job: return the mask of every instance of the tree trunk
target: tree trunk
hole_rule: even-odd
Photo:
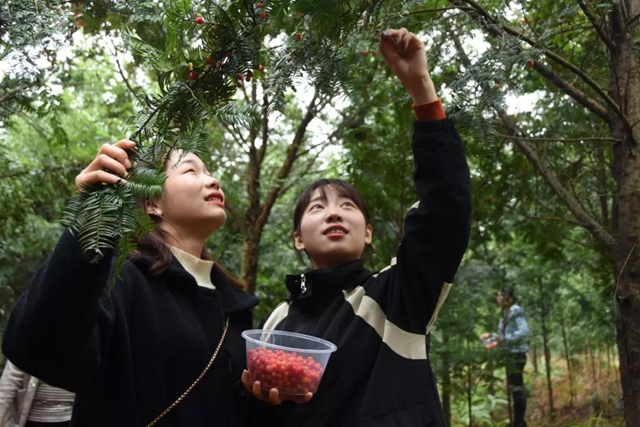
[[[551,361],[550,350],[548,344],[547,319],[547,310],[543,297],[543,290],[541,281],[538,281],[539,295],[541,299],[541,324],[543,343],[543,347],[545,362],[549,408],[550,419],[555,419],[555,412],[553,396],[553,388],[551,380]]]
[[[591,369],[591,374],[593,383],[596,384],[597,380],[596,375],[595,361],[594,354],[593,349],[592,351],[591,341],[587,341],[587,352],[590,365]]]
[[[245,233],[243,239],[242,253],[241,276],[242,280],[247,287],[247,292],[254,294],[257,281],[258,270],[259,262],[259,253],[262,230],[256,230],[256,226],[251,226]]]
[[[627,427],[637,426],[640,414],[640,250],[637,246],[639,242],[640,218],[640,152],[638,144],[640,130],[637,125],[640,119],[640,83],[637,57],[634,51],[635,34],[640,10],[640,0],[626,0],[617,4],[609,14],[611,45],[611,72],[609,80],[609,95],[620,108],[622,114],[617,114],[610,108],[609,115],[610,135],[623,141],[614,145],[613,150],[614,157],[613,174],[618,187],[617,198],[618,215],[614,225],[614,232],[618,236],[613,253],[615,285],[614,294],[618,309],[617,323],[617,340],[620,362],[620,375],[623,393],[625,420]]]
[[[276,174],[277,180],[264,196],[260,190],[261,176],[261,168],[265,158],[268,144],[269,131],[268,124],[268,113],[270,106],[268,98],[265,93],[262,108],[263,113],[261,135],[253,128],[250,140],[247,191],[248,204],[245,213],[245,225],[243,235],[243,240],[241,276],[249,292],[254,294],[257,283],[261,239],[264,228],[268,221],[272,208],[285,190],[285,181],[290,179],[293,166],[299,155],[299,151],[304,141],[307,128],[310,122],[315,118],[319,102],[319,93],[317,88],[304,115],[297,128],[283,160]],[[255,144],[259,135],[261,139],[261,145]]]
[[[573,408],[575,391],[574,388],[573,375],[571,361],[571,353],[570,355],[565,323],[564,318],[562,315],[560,319],[561,323],[561,327],[563,342],[564,349],[570,386],[570,407]]]
[[[534,371],[537,375],[539,373],[538,364],[538,357],[537,348],[538,347],[534,346],[532,348],[532,360]]]
[[[466,390],[467,398],[468,417],[469,421],[469,426],[473,426],[472,417],[472,364],[470,361],[467,366]],[[467,339],[466,341],[467,351],[470,347],[469,339]]]
[[[451,425],[451,357],[451,353],[448,347],[449,343],[449,338],[448,334],[443,334],[443,339],[442,344],[445,351],[441,354],[443,367],[442,380],[442,402],[444,415],[447,425]]]

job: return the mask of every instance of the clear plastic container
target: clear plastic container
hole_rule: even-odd
[[[333,343],[319,338],[303,334],[284,331],[270,330],[246,330],[241,335],[245,338],[248,369],[254,381],[260,381],[263,390],[277,389],[281,395],[303,395],[309,392],[315,393],[318,387],[327,364],[331,355],[337,348]]]

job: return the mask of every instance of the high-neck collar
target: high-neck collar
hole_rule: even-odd
[[[343,290],[352,288],[363,282],[374,273],[364,268],[363,260],[354,260],[333,268],[326,268],[311,270],[301,274],[286,275],[286,286],[290,293],[290,299],[304,299],[312,297],[316,298],[324,296],[333,296]]]
[[[213,261],[200,259],[178,248],[168,245],[167,245],[171,252],[186,271],[194,277],[198,285],[212,289],[216,289],[211,280],[211,272],[213,265]]]

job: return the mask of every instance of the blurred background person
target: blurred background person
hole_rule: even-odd
[[[0,427],[69,427],[75,395],[71,392],[60,388],[54,387],[23,371],[7,360],[0,382]]]

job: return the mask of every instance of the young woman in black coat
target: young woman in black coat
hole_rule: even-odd
[[[245,365],[245,347],[239,332],[252,326],[251,310],[257,303],[257,298],[246,294],[206,253],[205,240],[226,222],[225,197],[219,182],[196,154],[174,151],[167,154],[164,167],[167,177],[160,197],[144,202],[145,211],[157,224],[157,228],[143,238],[122,268],[110,292],[109,288],[114,272],[114,257],[108,256],[93,264],[83,256],[77,237],[67,231],[62,235],[52,255],[39,269],[28,292],[18,301],[11,315],[3,340],[3,352],[19,368],[53,385],[75,392],[76,397],[71,426],[137,427],[150,425],[165,426],[245,426],[247,414],[244,390],[238,382]],[[106,184],[124,185],[121,178],[131,166],[126,151],[135,147],[134,141],[123,140],[102,146],[94,160],[76,178],[77,188]],[[211,366],[195,386],[189,390],[212,359]]]

